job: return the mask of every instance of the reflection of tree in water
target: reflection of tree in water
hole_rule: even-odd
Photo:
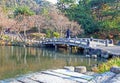
[[[26,60],[27,54],[27,48],[24,47],[24,52],[25,50],[24,54],[25,52],[24,57],[24,65],[28,66],[27,65],[27,58]]]
[[[19,47],[1,47],[0,50],[1,53],[0,58],[0,78],[2,77],[6,77],[3,75],[8,75],[8,74],[12,76],[14,75],[12,74],[17,75],[27,73],[30,71],[35,71],[33,72],[37,71],[49,69],[59,68],[63,68],[65,66],[70,65],[74,66],[83,65],[91,66],[89,65],[95,64],[98,62],[96,61],[95,60],[90,58],[86,58],[80,55],[75,55],[70,53],[72,52],[66,53],[68,52],[62,53],[58,51],[49,50],[37,48],[33,48],[25,47],[27,48]],[[7,73],[7,74],[5,73],[6,71]],[[12,72],[9,72],[10,71]]]
[[[42,52],[44,57],[45,56],[55,59],[53,60],[60,60],[64,61],[66,66],[78,66],[82,65],[83,66],[87,66],[89,68],[92,64],[96,64],[97,63],[97,59],[87,58],[81,55],[77,55],[71,54],[71,52],[67,50],[65,50],[69,52],[60,53],[62,52],[56,51],[58,52],[49,50],[45,50]],[[61,49],[62,49],[62,48],[61,47]],[[60,51],[61,51],[61,50],[60,49]]]

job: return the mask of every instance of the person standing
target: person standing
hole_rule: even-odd
[[[70,29],[67,29],[66,34],[66,38],[70,38],[70,33],[71,33]]]

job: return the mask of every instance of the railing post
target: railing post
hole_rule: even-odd
[[[105,41],[105,45],[107,48],[108,44],[108,39],[106,39]]]
[[[93,37],[90,37],[90,41],[93,41]]]
[[[90,42],[88,38],[87,41],[87,46],[90,46]]]
[[[110,40],[109,44],[113,44],[113,39],[110,39]]]

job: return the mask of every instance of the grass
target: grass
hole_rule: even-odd
[[[117,58],[113,58],[109,60],[108,61],[98,65],[99,66],[92,69],[94,72],[102,73],[108,71],[109,71],[112,66],[116,66],[120,67],[120,58],[118,56]]]

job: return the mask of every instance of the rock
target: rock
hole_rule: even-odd
[[[92,57],[90,55],[87,54],[84,56],[88,57]]]
[[[92,75],[93,77],[96,73],[97,75],[97,73],[89,71],[88,71],[83,74],[88,75]]]
[[[119,45],[120,47],[120,41],[118,41],[117,45]]]
[[[102,52],[101,54],[101,58],[102,57],[106,59],[109,58],[109,54],[106,52]]]
[[[94,75],[95,78],[90,81],[89,83],[112,83],[108,81],[112,79],[111,78],[115,76],[115,73],[111,72],[104,72],[106,73],[98,74]]]
[[[85,66],[76,66],[75,68],[75,72],[83,73],[87,72],[87,70]]]
[[[115,73],[118,74],[120,73],[120,67],[114,66],[110,69],[110,71]]]
[[[75,68],[72,66],[64,66],[64,69],[71,70],[69,71],[74,71]]]
[[[117,75],[113,77],[113,78],[108,80],[106,83],[120,83],[120,74],[117,74]]]
[[[92,55],[91,54],[92,58],[97,58],[97,55]]]

